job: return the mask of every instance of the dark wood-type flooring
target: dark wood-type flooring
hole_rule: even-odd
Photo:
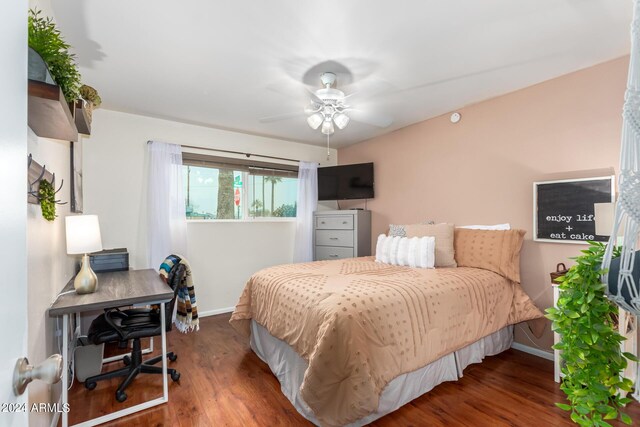
[[[178,353],[178,361],[169,364],[182,372],[179,383],[169,382],[170,402],[107,424],[120,427],[145,426],[312,426],[294,408],[281,392],[279,383],[270,370],[250,349],[247,340],[236,333],[228,324],[229,314],[200,319],[201,329],[198,333],[182,334],[173,329],[168,336],[168,348]],[[394,412],[374,422],[373,426],[573,426],[565,412],[555,407],[554,403],[562,400],[563,394],[553,379],[553,362],[514,350],[509,350],[499,355],[486,358],[483,363],[469,366],[460,381],[444,383]],[[161,394],[162,384],[161,375],[140,375],[127,390],[128,400],[124,403],[118,403],[113,396],[119,380],[102,381],[93,392],[86,390],[82,384],[76,382],[70,392],[71,424],[123,408]],[[640,425],[640,404],[634,401],[626,410],[636,423]],[[114,368],[121,362],[111,363]],[[617,427],[623,423],[613,422]]]

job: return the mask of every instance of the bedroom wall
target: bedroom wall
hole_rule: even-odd
[[[51,223],[42,217],[40,205],[27,204],[27,242],[28,256],[27,260],[28,298],[29,309],[28,314],[28,358],[35,363],[40,363],[52,354],[62,352],[55,337],[56,321],[47,316],[47,309],[60,291],[74,274],[77,257],[66,255],[66,243],[64,217],[70,213],[69,204],[56,206],[57,218]],[[63,202],[70,202],[70,188],[69,184],[70,168],[70,142],[37,137],[29,128],[28,141],[28,149],[36,162],[46,165],[47,169],[56,174],[56,188],[62,178],[64,185],[58,195]],[[60,384],[50,385],[37,381],[29,385],[28,391],[30,404],[37,402],[50,403],[57,402],[60,395]],[[29,424],[33,426],[50,426],[53,413],[33,412],[29,414]]]
[[[552,292],[549,275],[559,261],[567,263],[569,257],[576,256],[585,245],[532,242],[533,213],[532,186],[533,181],[594,176],[616,172],[619,159],[622,109],[628,64],[627,56],[474,105],[459,109],[463,119],[457,124],[452,124],[447,114],[338,150],[339,164],[375,162],[376,197],[367,204],[372,213],[372,231],[374,236],[385,232],[389,223],[413,223],[429,219],[460,224],[490,224],[510,222],[513,227],[527,230],[521,258],[523,288],[541,309],[552,306]],[[549,328],[540,340],[525,336],[521,328],[517,328],[516,341],[529,346],[550,350],[553,339]]]
[[[83,148],[85,213],[99,214],[104,248],[126,247],[129,251],[131,268],[147,268],[146,197],[146,142],[150,140],[239,151],[319,162],[324,165],[335,164],[336,152],[332,149],[331,160],[327,161],[325,148],[130,114],[99,109],[94,112],[91,138],[86,141]],[[230,310],[236,303],[246,281],[257,270],[272,265],[292,262],[295,225],[293,221],[195,221],[188,224],[189,258],[193,271],[200,313],[212,314]]]
[[[27,284],[29,309],[28,316],[28,357],[31,362],[40,363],[52,354],[61,353],[61,348],[55,335],[56,321],[47,315],[47,309],[61,290],[75,273],[75,266],[79,261],[77,257],[66,255],[66,243],[64,217],[70,214],[70,142],[38,137],[29,128],[28,133],[28,150],[40,164],[46,164],[48,170],[55,172],[57,182],[64,178],[64,186],[58,195],[60,200],[68,204],[56,206],[57,217],[52,223],[43,219],[39,205],[27,204]],[[48,385],[39,381],[35,381],[28,386],[29,403],[55,403],[59,401],[61,390],[61,384]],[[29,412],[29,426],[49,427],[53,418],[60,415],[48,412]],[[42,9],[44,15],[55,17],[52,10],[50,0],[29,0],[29,7]]]

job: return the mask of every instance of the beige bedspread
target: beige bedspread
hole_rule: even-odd
[[[352,422],[376,410],[380,394],[387,383],[397,376],[420,368],[508,325],[543,316],[519,286],[491,271],[473,268],[414,269],[377,263],[371,257],[284,265],[265,269],[254,274],[246,285],[230,321],[236,330],[248,336],[250,320],[254,319],[274,336],[286,342],[309,363],[300,394],[324,426],[338,426]]]

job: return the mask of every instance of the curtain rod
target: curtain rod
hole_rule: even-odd
[[[250,159],[251,156],[270,159],[287,161],[296,162],[300,162],[300,160],[280,157],[274,156],[264,155],[228,150],[209,148],[196,146],[186,145],[181,145],[182,147],[189,148],[220,152],[230,154],[234,154],[243,155]]]

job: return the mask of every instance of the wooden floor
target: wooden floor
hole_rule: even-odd
[[[170,365],[180,371],[182,376],[178,383],[169,382],[170,402],[108,424],[117,427],[150,426],[312,426],[299,414],[281,392],[279,383],[267,366],[249,348],[247,340],[237,334],[228,324],[229,315],[220,315],[201,319],[201,328],[199,332],[184,335],[174,330],[168,334],[169,349],[178,352],[178,360]],[[513,349],[486,359],[483,363],[469,366],[460,381],[443,383],[428,393],[372,424],[378,426],[573,426],[565,412],[555,407],[554,402],[561,401],[563,395],[554,381],[552,362]],[[93,391],[86,390],[82,384],[76,383],[70,392],[71,423],[117,410],[160,394],[162,383],[160,375],[142,375],[126,390],[129,398],[125,403],[118,403],[113,396],[119,380],[104,381]],[[626,410],[636,423],[640,423],[640,403],[634,401]],[[615,427],[623,424],[614,422]]]

